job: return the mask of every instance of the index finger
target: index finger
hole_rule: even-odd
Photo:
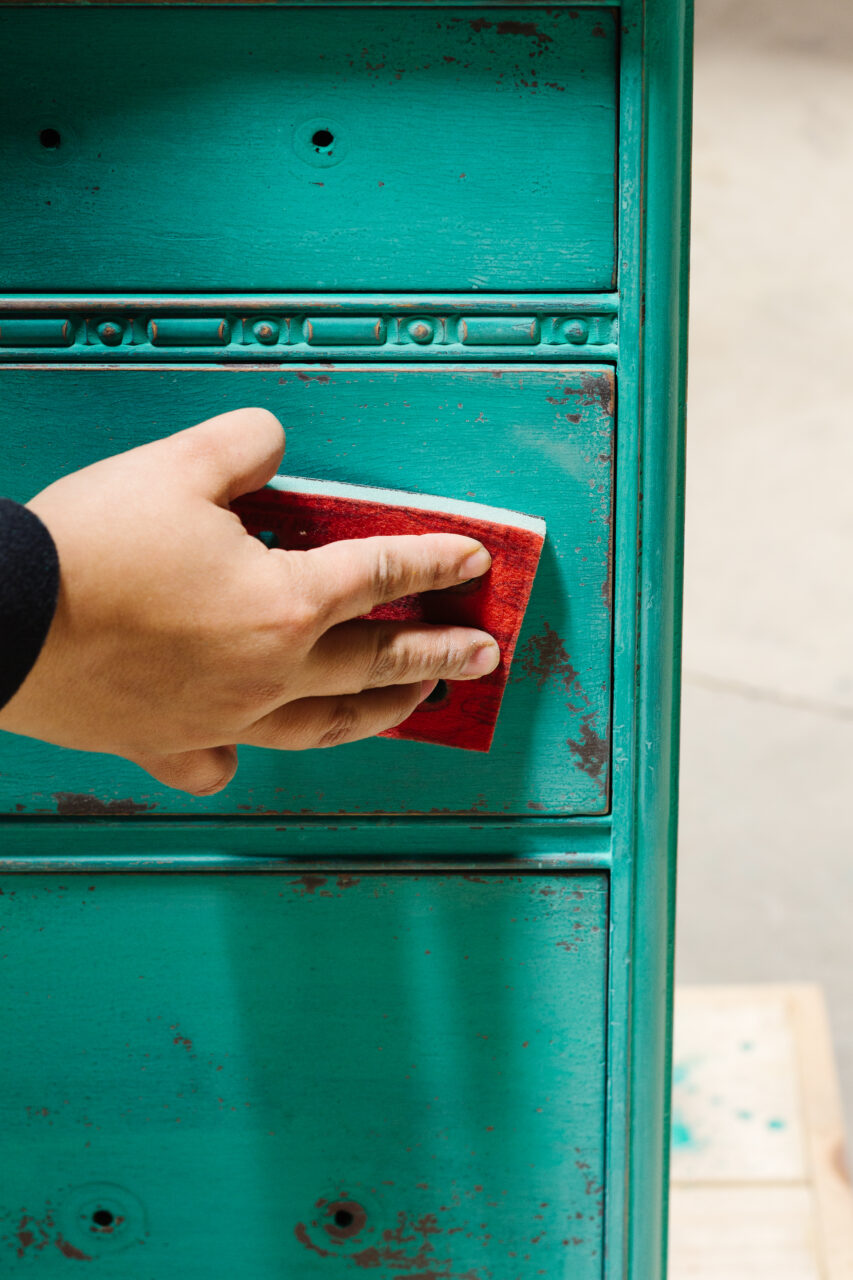
[[[375,607],[411,594],[450,587],[484,574],[491,566],[491,555],[478,540],[461,535],[436,533],[416,535],[383,536],[339,541],[304,552],[312,596],[320,611],[324,624],[330,626],[365,615]]]

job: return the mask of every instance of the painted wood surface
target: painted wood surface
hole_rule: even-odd
[[[146,902],[168,903],[180,867],[219,872],[279,866],[282,856],[338,858],[335,874],[356,875],[341,859],[407,867],[416,856],[480,861],[473,874],[518,855],[524,868],[538,861],[603,868],[609,887],[608,946],[586,970],[553,972],[538,923],[521,939],[530,977],[535,962],[553,994],[555,1022],[565,1015],[573,1028],[593,1025],[584,1012],[598,998],[599,984],[607,984],[607,1037],[597,1042],[595,1060],[566,1041],[566,1054],[544,1068],[585,1097],[606,1068],[605,1093],[595,1093],[586,1116],[572,1115],[541,1139],[534,1120],[529,1137],[551,1159],[549,1189],[573,1195],[571,1138],[606,1122],[602,1274],[607,1280],[663,1280],[672,948],[691,0],[625,0],[622,5],[324,4],[322,0],[292,6],[302,10],[297,26],[360,30],[406,25],[396,46],[409,58],[423,24],[437,23],[443,66],[415,64],[383,82],[390,66],[369,69],[358,49],[343,68],[338,38],[330,60],[357,86],[361,101],[345,98],[354,139],[369,110],[368,144],[355,144],[339,164],[283,170],[276,160],[296,140],[281,114],[269,62],[277,55],[275,41],[250,57],[240,40],[228,46],[237,93],[215,97],[216,49],[201,45],[176,66],[174,45],[145,36],[132,42],[133,66],[112,36],[116,72],[94,47],[75,59],[73,38],[37,47],[28,35],[22,71],[9,78],[20,93],[5,113],[16,141],[3,156],[12,213],[1,213],[0,281],[26,281],[0,299],[0,357],[11,363],[54,362],[63,392],[39,395],[38,421],[31,415],[27,459],[16,421],[27,413],[27,396],[2,401],[4,440],[14,441],[18,481],[48,456],[75,457],[75,433],[90,449],[133,442],[144,385],[130,369],[122,397],[70,394],[73,413],[66,424],[64,390],[81,377],[81,363],[160,363],[153,376],[173,380],[144,429],[162,434],[175,429],[175,408],[226,407],[217,394],[182,391],[185,371],[169,364],[264,363],[270,385],[295,361],[300,373],[328,377],[325,362],[367,360],[384,378],[388,365],[420,362],[430,378],[439,362],[615,365],[619,385],[619,427],[593,467],[592,488],[617,482],[611,535],[587,524],[598,516],[580,500],[578,460],[527,415],[527,394],[504,389],[501,402],[519,418],[515,434],[496,410],[484,435],[464,416],[467,397],[437,397],[429,422],[442,415],[452,430],[443,438],[442,464],[465,491],[515,506],[508,479],[518,494],[546,484],[565,531],[576,517],[590,543],[572,542],[568,533],[555,551],[550,580],[556,587],[542,618],[554,627],[551,603],[560,601],[559,619],[588,623],[586,631],[561,637],[571,665],[581,656],[597,727],[607,726],[607,797],[576,773],[566,741],[580,742],[577,720],[566,730],[560,654],[535,698],[556,717],[550,730],[531,713],[530,690],[517,685],[521,751],[498,781],[502,806],[517,782],[525,807],[490,812],[480,803],[481,786],[470,808],[408,818],[257,814],[257,805],[224,816],[160,817],[136,796],[139,773],[119,775],[112,760],[94,761],[96,795],[89,775],[78,775],[86,790],[58,793],[44,785],[44,813],[31,806],[3,822],[2,845],[20,884],[42,871],[45,886],[63,886],[72,869],[127,873],[142,911],[120,910],[114,948],[120,966],[134,932],[163,938]],[[350,393],[359,433],[357,450],[333,413],[312,416],[311,451],[328,439],[340,441],[340,469],[320,472],[371,483],[438,488],[427,445],[439,437],[388,411],[387,395],[373,400]],[[513,907],[511,895],[496,913],[448,915],[448,936],[477,924],[493,928],[477,992],[425,980],[418,992],[434,1026],[440,1009],[459,1027],[482,992],[497,1022],[513,996],[493,984],[494,961],[503,933],[493,922]],[[496,1260],[483,1250],[479,1271],[456,1273],[457,1250],[420,1254],[420,1236],[399,1274],[432,1280],[528,1280],[532,1262],[517,1252],[510,1263],[505,1237],[492,1233]],[[169,1209],[179,1227],[213,1191],[214,1212],[205,1209],[220,1239],[236,1240],[244,1224],[209,1169],[173,1162],[180,1175]],[[109,1009],[117,1005],[112,970],[65,921],[84,963],[70,973],[66,955],[53,957],[79,1028],[98,1010],[96,984],[104,972]],[[91,25],[196,20],[216,25],[212,8],[170,5],[61,8]],[[349,916],[341,916],[332,953],[337,961],[337,988],[327,981],[327,998],[302,1009],[313,1038],[332,1009],[332,1027],[354,963]],[[267,1166],[251,1164],[255,1134],[244,1108],[242,1137],[234,1112],[227,1149],[237,1173],[259,1189],[265,1224],[279,1210],[264,1200]],[[527,1114],[486,1153],[494,1168],[515,1170]],[[429,773],[438,809],[470,793],[466,780],[436,768]],[[202,966],[188,959],[196,919],[190,902],[177,924],[187,924],[191,939],[169,955],[179,990],[185,969],[199,977]],[[548,1279],[556,1274],[586,1280],[588,1262],[563,1251],[542,1255]],[[313,1114],[340,1116],[338,1096],[314,1063]],[[45,768],[24,744],[1,767],[25,784]],[[503,1058],[529,1098],[537,1095],[526,1074],[529,1049],[502,1043]],[[249,973],[255,1000],[275,981],[276,967],[233,966],[233,982]],[[611,632],[590,593],[602,588],[610,561],[615,615]],[[318,970],[314,947],[325,942],[325,926],[291,954],[309,976]],[[221,13],[242,19],[261,12],[287,20],[290,6],[221,5]],[[280,1098],[289,1085],[290,1058],[262,1058],[268,1080],[275,1076]],[[518,50],[537,72],[551,65],[573,73],[520,84]],[[338,1263],[308,1248],[289,1272]],[[51,1045],[45,987],[33,992],[46,1045]],[[57,17],[39,4],[4,16],[19,29],[35,14]],[[264,1240],[247,1235],[235,1269],[251,1274],[245,1249],[266,1249]],[[29,962],[48,924],[31,912]],[[305,76],[308,90],[319,84],[320,110],[327,111],[330,79]],[[468,66],[443,62],[472,33]],[[599,817],[572,817],[559,805],[595,803]],[[418,1148],[400,1160],[400,1186],[417,1170]],[[66,1269],[84,1265],[60,1253],[54,1237],[32,1259],[54,1252]],[[537,809],[530,781],[543,786],[558,807]],[[212,966],[212,991],[226,989],[227,960]],[[46,106],[72,121],[66,133],[45,121]],[[90,1223],[98,1204],[76,1202],[77,1222]],[[137,1209],[133,1188],[117,1206],[130,1221]],[[370,961],[381,991],[395,970]],[[253,1270],[260,1280],[281,1269],[279,1257]],[[44,1184],[33,1184],[32,1205],[44,1215]],[[370,170],[387,158],[400,183]],[[98,1080],[92,1094],[108,1107],[108,1081]],[[43,145],[42,129],[57,129],[62,146]],[[211,1134],[203,1107],[194,1142]],[[374,1151],[375,1133],[360,1132],[363,1151]],[[149,270],[156,279],[135,289],[129,282]],[[256,1004],[246,1000],[245,1025],[252,1030]],[[371,784],[386,762],[370,758]],[[165,88],[156,64],[175,69]],[[256,954],[268,959],[265,925]],[[211,929],[200,923],[197,945],[204,946]],[[473,442],[474,467],[458,446]],[[349,1118],[360,1096],[348,1086]],[[255,307],[233,299],[263,293]],[[85,173],[73,159],[96,156]],[[193,273],[207,273],[194,298]],[[136,1009],[121,1006],[120,1028]],[[105,402],[122,411],[99,416]],[[221,142],[229,144],[224,179]],[[458,158],[479,157],[471,171]]]
[[[613,294],[349,294],[259,294],[71,295],[26,293],[0,297],[0,362],[14,362],[31,359],[113,363],[241,361],[278,363],[283,360],[379,358],[384,361],[538,360],[614,362],[618,354],[618,297]]]
[[[265,7],[205,9],[11,9],[4,16],[4,35],[16,55],[2,82],[4,200],[0,220],[0,288],[41,290],[378,289],[611,289],[614,282],[618,34],[617,11],[556,8],[367,8],[282,11]]]
[[[293,1276],[445,1277],[449,1280],[513,1280],[562,1275],[588,1280],[602,1276],[607,894],[604,875],[440,875],[28,876],[4,880],[2,1010],[6,1051],[0,1058],[0,1123],[4,1146],[0,1219],[2,1274],[54,1280],[94,1259],[99,1273],[127,1280]]]
[[[8,429],[0,470],[6,491],[23,499],[68,470],[228,409],[254,402],[278,414],[288,430],[287,467],[298,474],[438,493],[536,513],[549,529],[490,755],[467,756],[463,769],[451,748],[376,739],[327,752],[280,753],[243,748],[237,780],[221,795],[200,801],[163,787],[132,765],[7,737],[0,745],[0,793],[5,811],[26,814],[189,814],[431,813],[516,814],[605,812],[609,804],[610,618],[610,537],[614,386],[609,368],[316,368],[294,370],[190,369],[7,369],[0,374]]]
[[[853,1199],[845,1156],[844,1128],[830,1033],[822,991],[810,985],[789,986],[680,988],[676,995],[673,1105],[672,1244],[670,1280],[847,1280],[853,1273]]]

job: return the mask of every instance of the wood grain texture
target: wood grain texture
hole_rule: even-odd
[[[480,874],[463,875],[271,875],[18,877],[3,884],[3,1037],[16,1051],[0,1056],[0,1121],[5,1143],[0,1260],[3,1275],[58,1280],[90,1259],[107,1275],[125,1280],[228,1280],[245,1277],[431,1276],[457,1280],[516,1280],[518,1276],[599,1280],[602,1274],[607,898],[605,876]]]
[[[776,1186],[727,1187],[677,1186],[672,1191],[672,1228],[670,1242],[670,1280],[824,1280],[816,1252],[813,1199],[807,1186]]]
[[[609,804],[611,458],[615,411],[613,371],[598,367],[305,368],[299,369],[6,369],[1,374],[7,428],[0,477],[10,496],[27,498],[59,474],[241,404],[261,404],[278,414],[288,431],[287,466],[292,472],[371,485],[389,485],[530,511],[544,518],[549,530],[491,753],[467,756],[464,770],[446,747],[375,740],[328,752],[281,753],[244,748],[236,781],[217,797],[200,801],[162,787],[129,763],[7,737],[0,745],[0,795],[4,809],[14,813],[109,814],[111,804],[136,815],[273,813],[601,813]]]
[[[787,989],[788,1009],[798,1053],[803,1118],[812,1183],[815,1195],[816,1225],[827,1280],[846,1280],[853,1275],[853,1192],[839,1085],[825,998],[821,989],[813,985],[798,985]]]
[[[846,1168],[843,1118],[824,998],[819,987],[805,985],[681,988],[676,993],[670,1280],[848,1280],[853,1272],[853,1194]]]
[[[91,8],[11,9],[4,14],[4,35],[16,55],[2,82],[4,200],[0,217],[0,288],[41,290],[380,289],[610,289],[614,282],[618,25],[616,11],[556,8],[482,9],[373,8],[324,10],[259,8]]]

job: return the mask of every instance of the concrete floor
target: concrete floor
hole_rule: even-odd
[[[848,1116],[853,1121],[853,432],[853,3],[841,0],[696,0],[697,22],[687,528],[678,978],[685,982],[815,980],[827,991]]]

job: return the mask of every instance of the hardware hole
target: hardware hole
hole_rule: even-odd
[[[430,704],[438,703],[446,698],[449,692],[447,682],[443,680],[439,680],[436,686],[423,702]]]
[[[258,532],[257,537],[268,549],[272,549],[278,547],[278,538],[274,531],[268,530]]]
[[[39,141],[42,147],[49,150],[55,150],[59,148],[61,144],[61,135],[59,131],[53,128],[45,128],[40,131],[39,136]]]
[[[312,136],[312,142],[315,147],[319,149],[325,149],[330,147],[334,141],[334,135],[328,129],[322,128],[315,131]]]
[[[344,1209],[338,1209],[334,1215],[334,1224],[340,1228],[346,1228],[352,1225],[355,1217],[351,1211]]]
[[[112,1225],[114,1221],[114,1215],[110,1210],[101,1208],[93,1212],[92,1219],[95,1224],[100,1227],[107,1227]]]

